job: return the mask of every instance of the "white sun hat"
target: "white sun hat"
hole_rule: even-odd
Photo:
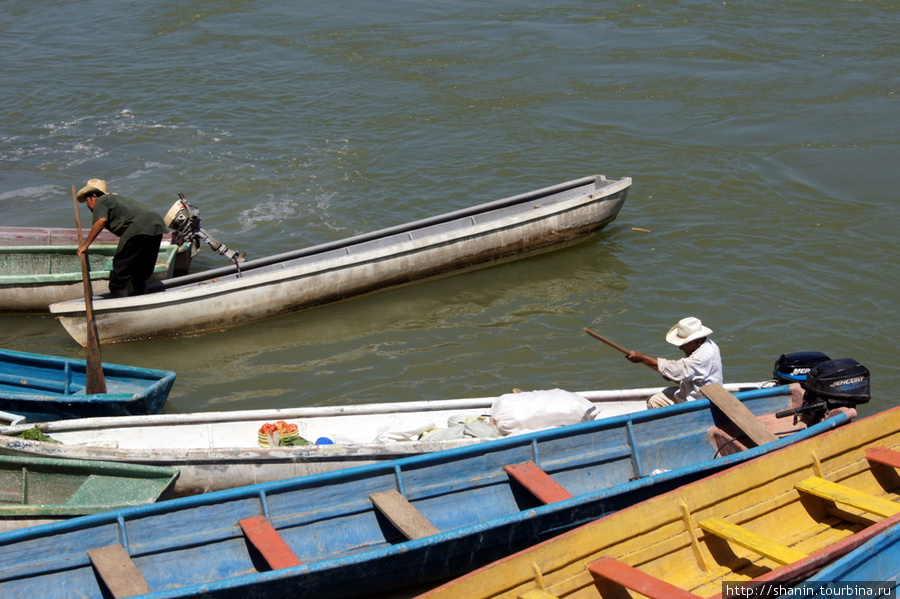
[[[666,341],[679,347],[691,341],[708,336],[714,331],[703,325],[699,319],[695,317],[687,317],[682,319],[674,326],[669,330],[666,336]]]

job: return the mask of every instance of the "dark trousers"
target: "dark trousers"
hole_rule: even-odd
[[[162,235],[135,235],[126,241],[122,248],[115,254],[109,282],[109,290],[113,296],[122,296],[130,281],[135,295],[140,295],[146,293],[147,287],[146,283],[153,273],[162,239]]]

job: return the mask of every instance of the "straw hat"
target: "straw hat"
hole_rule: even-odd
[[[91,179],[87,181],[87,185],[77,192],[77,198],[78,202],[85,202],[85,195],[98,192],[102,195],[108,193],[107,182],[99,179]]]
[[[694,317],[688,317],[682,319],[674,326],[669,331],[666,336],[666,341],[679,347],[691,341],[708,336],[714,331],[703,325],[699,319]]]

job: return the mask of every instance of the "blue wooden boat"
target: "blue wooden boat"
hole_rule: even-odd
[[[745,408],[777,433],[771,442],[755,445],[708,399],[532,433],[394,461],[171,500],[163,503],[109,512],[0,535],[0,585],[6,597],[104,597],[108,586],[115,596],[145,595],[157,599],[181,597],[346,597],[383,592],[455,576],[589,521],[685,483],[848,423],[856,411],[845,410],[807,428],[791,419],[769,418],[772,414],[795,406],[788,386],[737,393]]]
[[[158,413],[162,410],[177,375],[173,372],[104,363],[103,370],[107,386],[107,394],[85,394],[86,362],[81,360],[0,349],[0,410],[26,417],[30,421],[36,421],[105,416],[120,416]]]

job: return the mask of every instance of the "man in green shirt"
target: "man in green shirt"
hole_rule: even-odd
[[[167,227],[159,214],[134,200],[108,192],[106,181],[91,178],[77,194],[77,201],[86,204],[93,214],[93,225],[86,239],[76,251],[77,256],[82,255],[105,227],[120,238],[114,258],[109,281],[109,289],[112,297],[125,297],[127,284],[131,283],[134,295],[144,294],[147,290],[147,281],[153,274],[163,234],[167,232]]]

